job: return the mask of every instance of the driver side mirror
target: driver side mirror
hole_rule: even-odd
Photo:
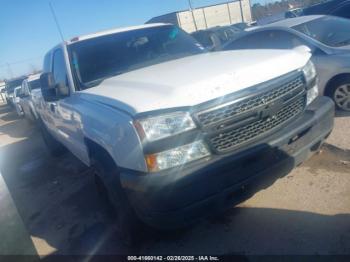
[[[46,73],[41,74],[40,79],[41,88],[42,94],[43,97],[46,102],[50,102],[57,101],[58,99],[55,86],[54,78],[52,73],[50,72]]]

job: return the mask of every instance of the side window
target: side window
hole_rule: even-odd
[[[51,64],[51,52],[50,52],[46,54],[44,58],[43,71],[46,72],[50,72],[51,70],[50,66]]]
[[[263,31],[261,32],[253,33],[241,38],[229,45],[229,49],[291,49],[300,45],[306,44],[305,42],[297,36],[287,32],[279,31]]]
[[[57,87],[57,92],[58,92],[60,96],[66,96],[69,94],[68,83],[67,72],[63,52],[60,48],[54,52],[53,59],[53,75],[56,87]]]

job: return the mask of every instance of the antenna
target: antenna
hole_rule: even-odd
[[[64,38],[59,24],[57,18],[53,7],[50,1],[49,3],[50,9],[51,11],[55,22],[59,33],[62,41],[64,41]]]
[[[196,31],[198,30],[196,21],[193,11],[192,1],[190,0],[188,0],[188,3],[189,7],[192,17],[193,22],[195,27],[195,31]]]

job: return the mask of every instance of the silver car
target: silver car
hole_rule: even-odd
[[[26,79],[22,82],[22,94],[23,94],[20,101],[20,104],[23,110],[24,116],[29,120],[34,122],[38,119],[38,115],[36,110],[35,103],[36,96],[41,93],[40,84],[40,74],[34,74],[36,75],[31,75]]]
[[[318,72],[319,78],[319,87],[321,93],[332,98],[335,102],[338,109],[350,111],[350,20],[343,18],[331,16],[303,16],[282,20],[268,25],[249,29],[239,37],[225,46],[223,50],[242,49],[294,49],[313,53],[312,59]]]
[[[17,115],[21,117],[22,115],[23,117],[23,109],[20,104],[20,102],[22,94],[22,90],[20,86],[14,89],[13,100],[12,102],[15,107]]]

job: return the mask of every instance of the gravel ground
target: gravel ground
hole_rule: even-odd
[[[211,254],[215,255],[234,254],[250,255],[259,254],[350,254],[350,113],[337,114],[334,131],[319,153],[287,175],[277,180],[270,186],[257,192],[253,190],[247,194],[246,201],[222,214],[206,219],[185,230],[167,233],[157,233],[150,231],[140,246],[130,249],[122,245],[115,230],[112,217],[107,213],[104,203],[97,196],[90,171],[69,153],[55,159],[48,155],[37,128],[24,119],[19,119],[5,105],[0,105],[0,169],[37,250],[42,257],[52,254],[172,254]]]

